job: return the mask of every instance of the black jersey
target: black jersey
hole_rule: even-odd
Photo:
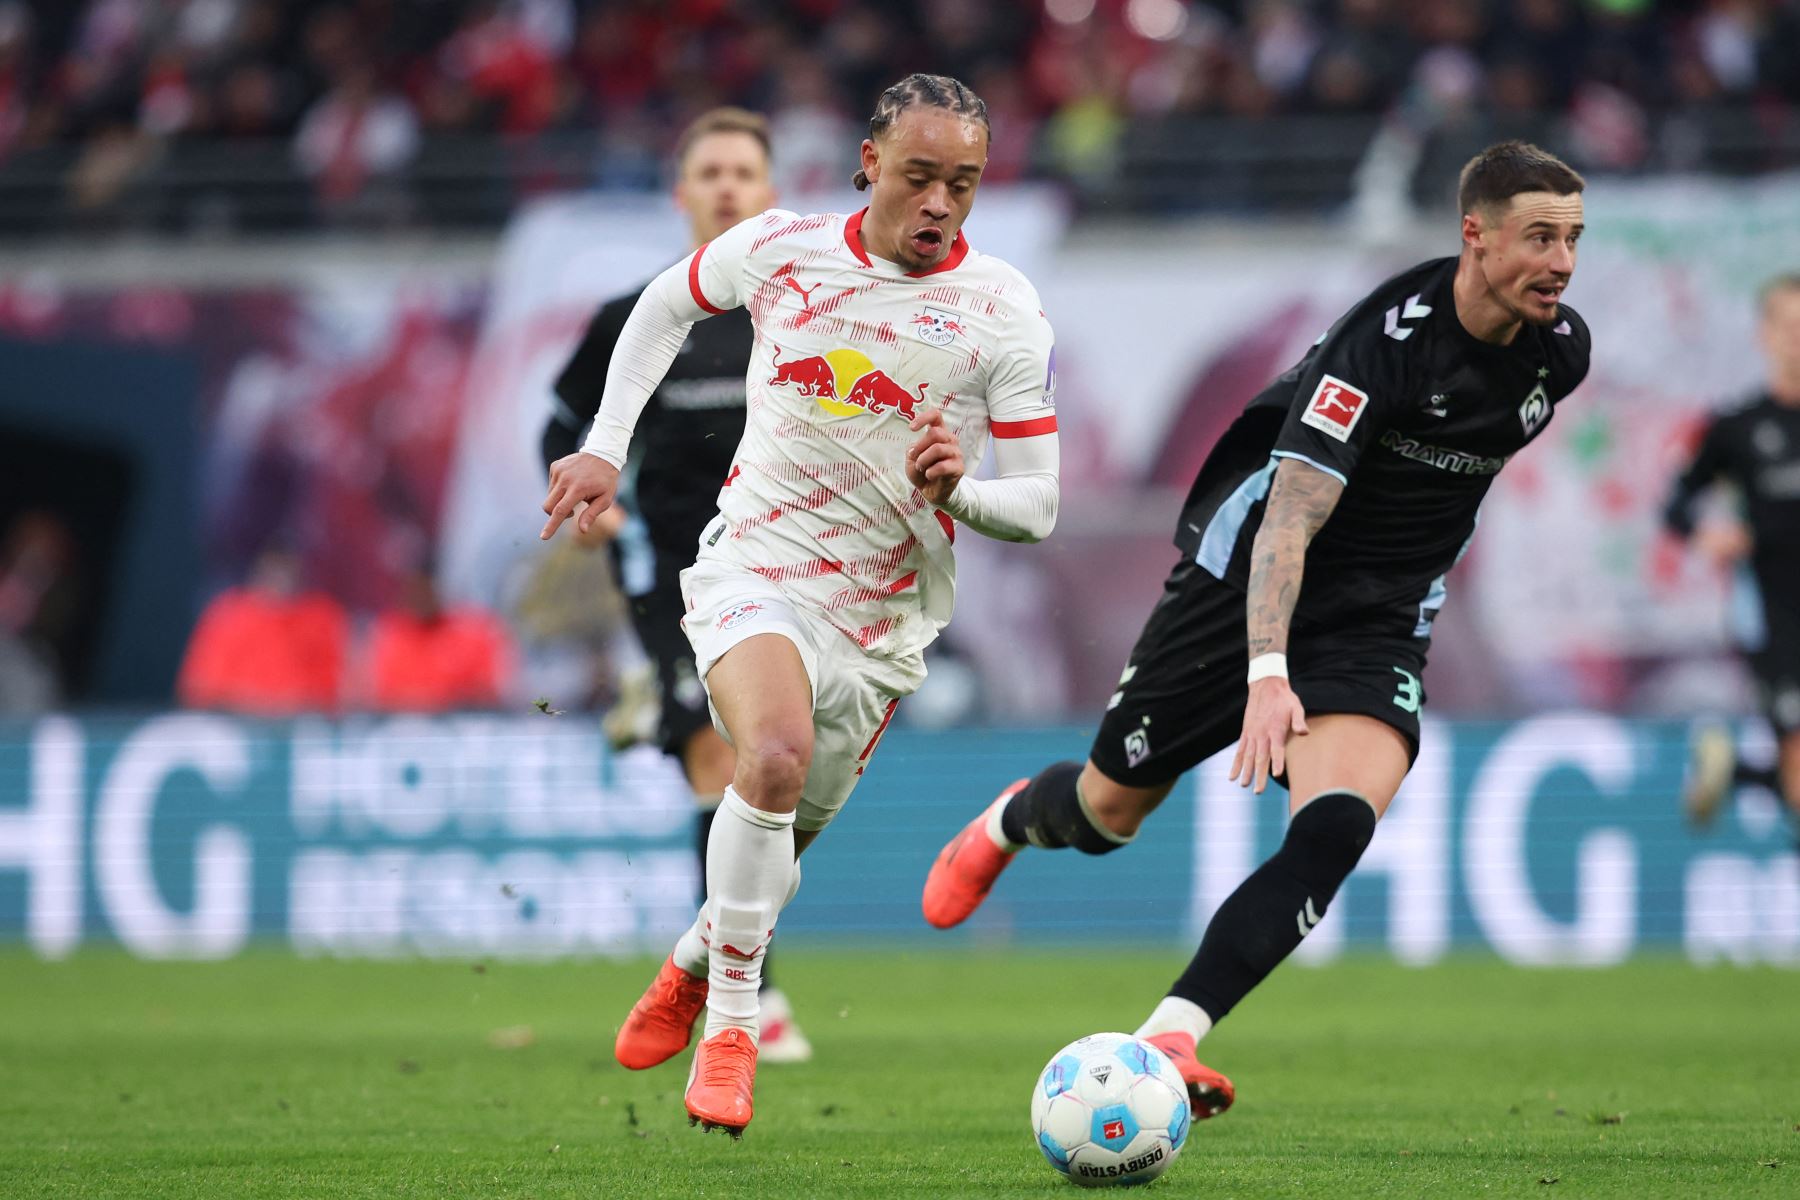
[[[665,377],[648,400],[634,433],[632,456],[636,464],[635,503],[655,550],[691,562],[703,529],[717,512],[717,497],[744,432],[747,370],[755,336],[747,309],[737,309],[695,324]],[[642,289],[602,306],[554,386],[560,402],[543,436],[545,465],[577,449],[576,437],[599,409],[608,366],[623,326],[641,294]]]
[[[1385,282],[1336,322],[1296,365],[1255,397],[1211,452],[1189,493],[1175,541],[1204,568],[1242,590],[1247,584],[1249,554],[1276,466],[1282,458],[1298,458],[1346,483],[1338,505],[1307,550],[1303,587],[1294,616],[1295,628],[1345,626],[1426,637],[1444,597],[1444,576],[1466,547],[1491,481],[1512,455],[1543,431],[1558,404],[1583,380],[1589,367],[1590,335],[1584,320],[1566,304],[1552,326],[1525,325],[1509,346],[1492,345],[1470,335],[1456,315],[1452,290],[1457,258],[1428,261]]]
[[[1800,407],[1784,406],[1763,392],[1738,409],[1716,416],[1705,430],[1693,462],[1678,479],[1664,516],[1667,526],[1684,537],[1693,531],[1695,501],[1703,490],[1718,480],[1735,486],[1753,542],[1750,566],[1758,585],[1767,626],[1787,634],[1789,640],[1800,639]]]

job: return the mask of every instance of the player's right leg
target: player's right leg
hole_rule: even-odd
[[[697,849],[703,888],[707,861],[706,847],[724,790],[731,782],[735,769],[735,755],[730,744],[708,723],[692,728],[680,742],[680,756],[687,779],[702,807],[697,814]],[[810,1061],[813,1049],[797,1023],[791,1003],[771,978],[772,947],[763,954],[759,1046],[760,1062],[795,1063]],[[684,971],[703,978],[707,973],[709,958],[702,943],[697,948],[704,953],[675,958]]]
[[[928,923],[944,929],[962,922],[983,902],[1002,871],[1026,845],[1049,850],[1072,847],[1088,855],[1106,854],[1126,845],[1187,769],[1234,741],[1241,723],[1245,669],[1243,596],[1186,559],[1176,565],[1137,642],[1101,722],[1087,763],[1059,762],[1009,786],[941,850],[926,881],[921,905]]]
[[[921,905],[928,924],[947,929],[965,921],[986,898],[1001,873],[1027,845],[1048,849],[1073,847],[1087,854],[1104,854],[1130,843],[1140,823],[1170,791],[1174,781],[1147,787],[1132,788],[1107,778],[1091,760],[1082,766],[1071,762],[1054,763],[1035,776],[1012,783],[940,851],[927,878]]]
[[[773,632],[749,636],[728,648],[710,668],[706,681],[711,700],[736,752],[735,769],[712,828],[707,857],[707,917],[710,945],[705,1035],[695,1053],[685,1098],[691,1121],[740,1133],[752,1117],[760,1012],[758,996],[762,957],[795,879],[794,821],[813,753],[812,677],[800,652],[801,635]]]

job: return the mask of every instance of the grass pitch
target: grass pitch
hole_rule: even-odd
[[[756,1119],[741,1143],[688,1129],[680,1103],[687,1056],[650,1073],[626,1073],[610,1060],[611,1032],[652,972],[654,963],[302,962],[272,951],[211,965],[140,964],[106,951],[44,965],[15,951],[0,955],[0,1189],[3,1197],[821,1197],[1074,1196],[1040,1157],[1027,1131],[1028,1088],[1048,1054],[1077,1034],[1132,1025],[1180,966],[1181,952],[1092,955],[787,952],[775,964],[819,1053],[807,1066],[763,1068]],[[1316,971],[1288,965],[1206,1042],[1207,1058],[1237,1079],[1240,1102],[1227,1116],[1201,1125],[1154,1195],[1207,1197],[1316,1196],[1800,1196],[1800,975],[1769,970],[1697,970],[1668,960],[1603,971],[1522,971],[1471,959],[1423,971],[1358,961]]]

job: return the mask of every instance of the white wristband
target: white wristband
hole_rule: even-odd
[[[1247,682],[1252,684],[1262,679],[1273,677],[1288,679],[1287,661],[1285,654],[1272,652],[1259,655],[1249,661],[1249,665]]]

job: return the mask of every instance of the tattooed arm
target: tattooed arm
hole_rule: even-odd
[[[1335,478],[1297,459],[1283,458],[1274,475],[1264,517],[1252,547],[1247,597],[1248,652],[1252,658],[1265,653],[1286,653],[1288,628],[1301,588],[1306,548],[1334,510],[1345,486]]]
[[[1345,486],[1338,479],[1297,459],[1284,458],[1275,472],[1262,523],[1252,546],[1247,599],[1248,656],[1286,655],[1290,622],[1300,594],[1306,549],[1334,510]],[[1230,777],[1261,792],[1269,778],[1284,772],[1286,737],[1307,732],[1303,707],[1288,685],[1284,665],[1279,671],[1251,683],[1243,730]]]

